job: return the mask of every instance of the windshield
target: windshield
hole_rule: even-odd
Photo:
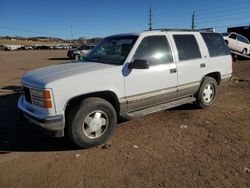
[[[108,37],[102,40],[100,44],[95,47],[84,59],[84,61],[88,61],[104,63],[109,64],[118,65],[122,65],[127,57],[130,51],[135,43],[138,36],[121,36],[117,37]]]

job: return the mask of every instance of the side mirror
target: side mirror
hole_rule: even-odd
[[[133,62],[129,63],[128,68],[129,69],[149,69],[149,65],[147,61],[145,60],[135,59]]]

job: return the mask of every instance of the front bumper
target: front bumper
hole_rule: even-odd
[[[27,108],[24,103],[24,97],[22,96],[20,96],[18,103],[18,111],[20,115],[20,116],[34,124],[38,126],[36,127],[38,128],[47,134],[54,137],[60,137],[64,136],[64,134],[65,120],[64,115],[60,115],[50,116],[39,115],[32,111]]]

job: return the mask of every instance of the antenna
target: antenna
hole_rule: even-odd
[[[148,23],[149,27],[150,32],[152,29],[152,10],[150,5],[149,14],[149,25]]]

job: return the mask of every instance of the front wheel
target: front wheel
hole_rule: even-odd
[[[88,98],[83,100],[80,105],[74,108],[70,112],[69,117],[66,129],[69,136],[72,141],[77,145],[83,148],[88,148],[96,146],[101,144],[105,142],[111,135],[116,126],[117,120],[116,112],[111,104],[105,100],[98,98]]]
[[[196,96],[196,100],[195,104],[200,108],[206,108],[213,104],[218,92],[218,86],[217,82],[214,78],[206,76],[203,80],[203,81],[198,92]]]
[[[79,54],[75,54],[74,57],[74,59],[78,61],[80,57],[80,55]]]
[[[245,47],[242,52],[243,55],[247,55],[247,49]]]

